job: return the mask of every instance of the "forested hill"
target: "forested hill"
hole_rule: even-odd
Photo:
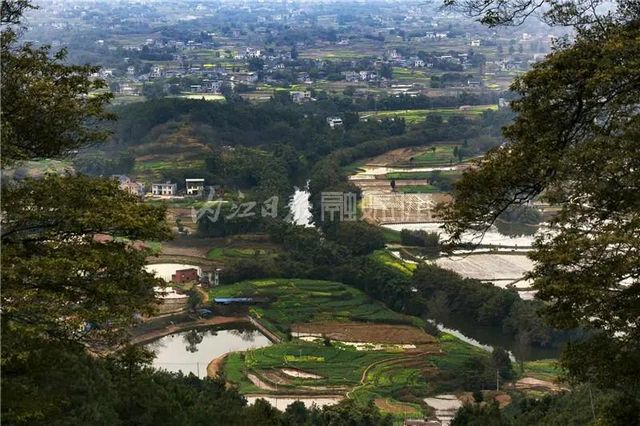
[[[222,102],[168,98],[113,107],[118,120],[111,125],[112,135],[109,144],[83,151],[74,161],[74,167],[81,172],[94,175],[128,174],[147,183],[160,180],[179,180],[194,175],[217,181],[221,174],[221,159],[233,157],[235,148],[249,148],[253,151],[242,151],[242,156],[249,157],[261,162],[270,157],[277,158],[281,164],[276,166],[293,182],[298,184],[307,179],[313,167],[320,159],[347,148],[353,148],[350,157],[357,159],[371,154],[369,149],[358,149],[374,144],[381,149],[392,149],[404,146],[417,146],[445,140],[454,140],[467,143],[469,156],[477,155],[500,143],[500,128],[511,119],[511,113],[504,110],[488,110],[469,116],[461,113],[444,116],[435,111],[428,114],[424,122],[409,125],[399,116],[387,116],[364,120],[357,110],[362,107],[342,97],[320,98],[315,102],[294,105],[287,96],[274,96],[271,100],[260,103],[251,103],[235,98]],[[333,130],[326,122],[326,117],[340,116],[345,124]],[[388,102],[413,104],[421,99],[398,97]],[[458,105],[463,99],[446,97],[440,103]],[[224,176],[231,174],[226,170]]]

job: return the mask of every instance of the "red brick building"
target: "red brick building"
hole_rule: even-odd
[[[172,282],[180,284],[180,283],[195,282],[199,281],[198,270],[195,268],[188,268],[190,269],[176,270],[175,274],[172,274]]]

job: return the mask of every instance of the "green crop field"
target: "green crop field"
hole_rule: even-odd
[[[450,335],[444,334],[439,338],[445,353],[428,354],[362,350],[332,342],[327,345],[296,340],[242,353],[233,353],[228,356],[223,367],[224,378],[237,386],[241,393],[272,393],[297,394],[344,394],[364,405],[372,400],[385,400],[382,410],[397,416],[423,417],[429,410],[421,403],[421,398],[440,392],[448,392],[456,390],[456,381],[450,379],[457,374],[471,358],[486,359],[488,353],[465,343]],[[285,376],[281,370],[286,368],[299,370],[317,376],[306,378]],[[255,376],[272,388],[259,387],[248,378],[248,374]]]
[[[399,67],[393,67],[393,79],[402,82],[418,83],[429,84],[431,78],[425,71],[419,70],[415,70]]]
[[[455,115],[459,115],[471,118],[477,117],[487,110],[496,110],[498,105],[475,105],[468,108],[469,109],[449,108],[417,109],[407,110],[379,111],[368,111],[359,113],[361,117],[367,116],[376,118],[397,117],[404,118],[408,124],[417,124],[423,122],[428,114],[437,114],[442,116],[445,120],[449,117]]]
[[[411,164],[417,167],[428,167],[447,166],[458,163],[458,159],[454,155],[455,145],[438,145],[419,154],[412,157]]]
[[[383,323],[388,322],[396,324],[400,323],[422,325],[421,320],[394,312],[356,289],[337,282],[299,279],[274,279],[270,280],[254,280],[221,286],[211,290],[210,297],[236,297],[249,296],[270,298],[271,302],[264,306],[253,306],[250,313],[277,334],[285,335],[286,331],[292,324],[316,321],[358,321]]]
[[[291,390],[300,385],[337,386],[353,387],[358,384],[365,368],[375,362],[398,357],[398,353],[390,353],[379,351],[359,351],[353,348],[338,346],[330,346],[300,341],[294,341],[271,346],[246,352],[242,354],[232,354],[225,363],[224,371],[228,380],[239,385],[241,393],[255,391],[254,385],[246,379],[246,372],[282,368],[296,368],[322,377],[317,379],[291,378]]]

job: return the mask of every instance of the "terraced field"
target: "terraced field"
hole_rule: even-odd
[[[485,359],[488,354],[445,334],[436,343],[439,350],[415,352],[360,350],[334,342],[327,344],[314,343],[297,340],[242,353],[233,353],[226,358],[223,368],[224,379],[238,387],[241,393],[254,397],[279,395],[306,398],[350,398],[363,403],[373,401],[384,411],[398,417],[422,417],[433,412],[423,401],[425,397],[454,390],[459,385],[455,379],[469,358]],[[298,371],[300,376],[293,376],[286,371]],[[447,348],[443,353],[439,348]]]
[[[435,338],[424,331],[425,324],[421,319],[396,313],[370,298],[358,290],[337,282],[296,279],[271,279],[246,281],[216,288],[210,291],[210,297],[250,296],[268,298],[271,302],[251,307],[250,314],[262,324],[283,338],[285,342],[241,353],[231,353],[221,362],[220,371],[224,378],[249,398],[298,399],[308,402],[350,398],[363,403],[373,401],[382,411],[390,413],[398,419],[405,417],[422,417],[433,412],[424,402],[424,398],[440,392],[450,392],[460,387],[458,375],[470,358],[486,359],[488,353],[467,344],[448,334]],[[381,250],[371,255],[375,259],[411,273],[410,266]]]
[[[379,302],[375,301],[356,289],[337,282],[297,279],[273,279],[271,280],[252,280],[218,287],[210,291],[210,297],[261,297],[271,299],[270,303],[252,307],[250,313],[273,332],[285,337],[292,324],[321,321],[358,321],[362,322],[404,324],[422,326],[424,322],[417,318],[404,315],[392,311]]]

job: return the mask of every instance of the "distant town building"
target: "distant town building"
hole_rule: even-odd
[[[332,129],[336,127],[344,125],[343,124],[343,120],[339,117],[327,117],[326,121],[327,121],[328,124]]]
[[[294,91],[290,92],[290,96],[292,101],[295,103],[300,103],[311,100],[311,92],[307,90],[305,91]]]
[[[159,78],[163,76],[163,68],[157,65],[153,65],[155,66],[152,66],[151,71],[149,77],[152,78]]]
[[[198,282],[199,280],[198,270],[195,268],[187,268],[189,269],[177,270],[172,276],[171,281],[178,284],[194,282]]]
[[[481,41],[478,39],[470,41],[470,46],[473,47],[480,47],[481,45]]]
[[[157,196],[172,196],[176,195],[177,189],[177,184],[168,182],[164,183],[156,183],[152,184],[152,195]]]
[[[186,188],[186,195],[203,195],[204,191],[204,184],[205,180],[202,178],[194,178],[185,180]]]
[[[122,175],[113,175],[113,177],[117,179],[119,183],[119,187],[123,190],[140,197],[144,196],[144,190],[145,188],[144,183],[140,183],[130,179],[128,176]]]
[[[346,71],[341,74],[344,75],[346,81],[349,82],[357,82],[359,79],[359,75],[357,72],[353,71]]]

